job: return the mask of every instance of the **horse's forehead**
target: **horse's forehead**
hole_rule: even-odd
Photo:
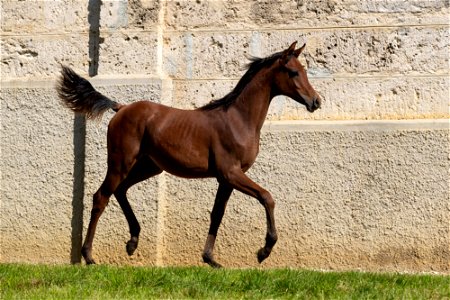
[[[303,66],[297,57],[293,56],[289,60],[286,65],[289,67],[294,68],[302,68]]]

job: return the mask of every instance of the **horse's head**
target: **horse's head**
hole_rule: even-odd
[[[283,51],[279,60],[279,71],[275,77],[275,81],[278,91],[281,95],[285,95],[306,106],[306,107],[309,112],[313,112],[321,106],[321,98],[308,81],[307,74],[304,68],[298,59],[299,56],[304,49],[306,44],[298,49],[295,49],[297,42],[294,42],[287,50]]]

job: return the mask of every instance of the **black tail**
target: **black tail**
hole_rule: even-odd
[[[111,109],[118,111],[123,105],[111,100],[94,89],[94,87],[85,79],[76,74],[71,68],[62,65],[61,77],[57,86],[57,91],[60,98],[64,104],[66,106],[74,112],[84,114],[89,119],[101,118],[101,117],[106,110]]]

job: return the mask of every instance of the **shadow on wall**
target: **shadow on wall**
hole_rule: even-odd
[[[77,114],[74,119],[73,128],[74,159],[73,180],[72,216],[71,227],[71,254],[70,258],[72,264],[81,263],[81,253],[83,229],[84,193],[85,163],[86,124],[85,116]],[[100,9],[102,4],[101,0],[89,0],[88,5],[89,39],[89,76],[92,77],[98,74],[99,47],[100,39],[99,31],[100,23]]]
[[[74,119],[73,129],[74,158],[73,181],[72,215],[71,228],[71,264],[81,263],[82,229],[83,231],[83,213],[84,207],[83,202],[84,194],[85,160],[85,148],[86,126],[86,121],[84,115],[76,115]]]

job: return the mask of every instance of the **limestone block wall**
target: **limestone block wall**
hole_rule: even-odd
[[[107,0],[19,1],[9,0],[0,2],[1,36],[1,224],[0,262],[64,263],[81,261],[79,251],[89,219],[92,195],[99,186],[106,171],[106,127],[113,113],[106,113],[102,121],[84,123],[83,118],[74,116],[59,104],[54,88],[61,64],[69,65],[92,82],[101,92],[122,103],[145,99],[190,110],[228,93],[242,75],[248,56],[265,56],[284,49],[296,40],[308,43],[301,60],[307,69],[311,83],[324,99],[323,108],[313,114],[284,96],[273,99],[262,138],[260,155],[248,175],[272,193],[277,202],[276,214],[280,240],[264,267],[300,267],[324,269],[347,269],[450,272],[449,196],[449,3],[442,0],[385,1],[381,0],[278,1],[218,0]],[[126,256],[124,243],[128,240],[128,227],[114,198],[101,218],[94,244],[94,255],[100,263],[144,265],[198,265],[209,223],[209,216],[217,184],[214,179],[186,180],[164,174],[132,188],[128,196],[143,229],[138,251],[131,257]],[[223,265],[234,267],[257,267],[255,252],[264,242],[265,219],[262,207],[253,199],[235,192],[232,196],[218,238],[216,256]]]

